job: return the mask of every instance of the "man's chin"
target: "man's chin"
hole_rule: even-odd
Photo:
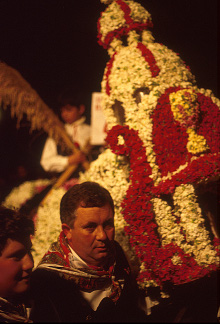
[[[113,254],[108,251],[106,252],[99,253],[97,254],[95,259],[97,263],[97,266],[103,267],[104,266],[110,266],[114,260]]]
[[[109,251],[103,251],[101,252],[100,250],[100,252],[96,254],[96,259],[99,260],[108,259],[109,253]]]

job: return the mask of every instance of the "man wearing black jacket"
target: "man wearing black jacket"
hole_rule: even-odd
[[[128,262],[121,247],[114,239],[114,204],[111,196],[107,190],[95,182],[85,182],[76,185],[69,189],[61,200],[60,209],[62,228],[58,241],[53,243],[32,275],[33,306],[31,316],[33,322],[147,322],[147,317],[144,311],[139,308],[140,294],[136,282],[132,277]]]

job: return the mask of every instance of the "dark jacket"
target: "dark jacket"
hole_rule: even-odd
[[[116,279],[125,278],[125,283],[120,297],[116,304],[109,298],[104,298],[99,305],[95,312],[81,294],[78,288],[72,280],[68,281],[62,278],[56,273],[42,269],[37,269],[33,272],[31,285],[33,304],[31,315],[31,319],[35,322],[119,322],[147,322],[147,317],[143,311],[139,309],[138,304],[140,296],[135,280],[124,270],[127,261],[121,247],[117,244],[117,252],[115,273]]]

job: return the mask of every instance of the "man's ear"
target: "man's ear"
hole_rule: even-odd
[[[85,109],[85,105],[84,104],[80,104],[79,107],[79,111],[81,115],[84,113]]]
[[[62,229],[67,239],[70,240],[71,238],[71,229],[67,224],[63,223],[62,225]]]

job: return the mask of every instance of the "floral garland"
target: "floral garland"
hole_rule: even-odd
[[[106,73],[105,76],[107,80],[106,87],[106,92],[109,96],[110,94],[110,88],[108,80],[108,78],[111,73],[111,71],[115,55],[118,53],[116,51],[110,60],[107,65]]]

